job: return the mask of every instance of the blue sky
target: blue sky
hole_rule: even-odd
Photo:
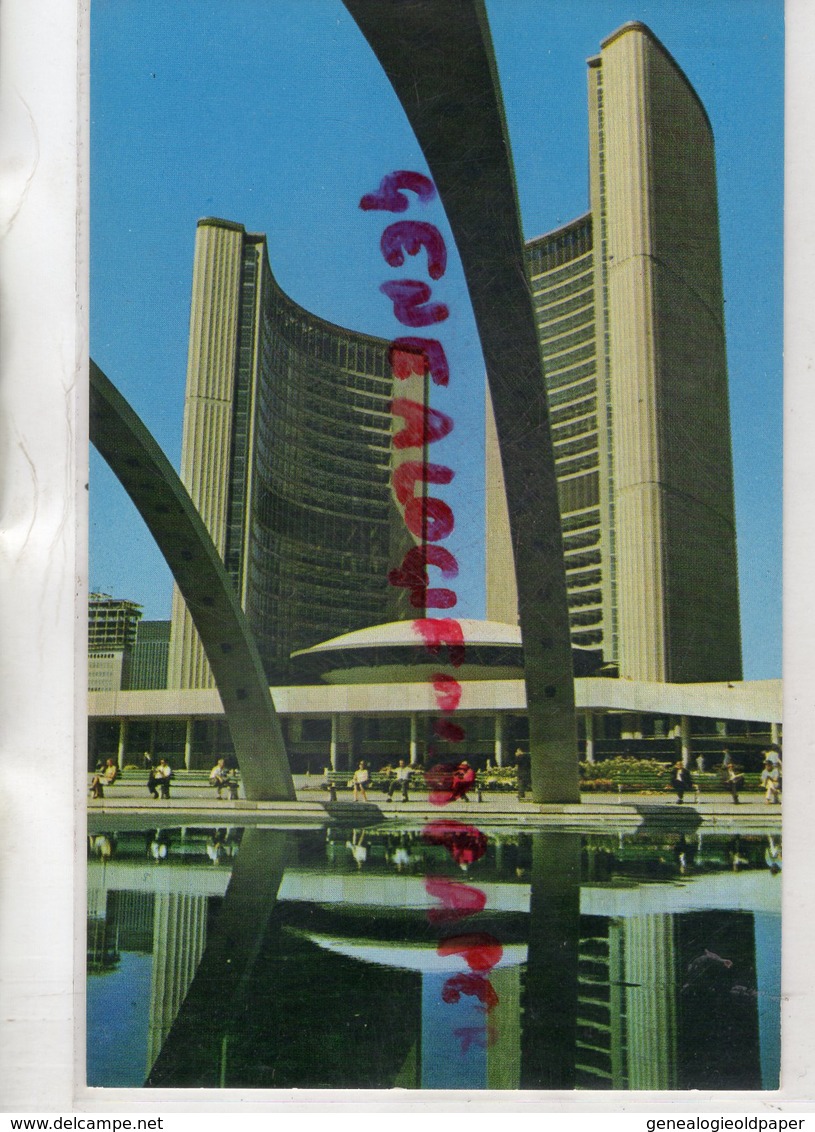
[[[360,212],[357,201],[391,169],[427,167],[390,87],[340,0],[94,0],[91,16],[91,353],[133,405],[177,467],[180,457],[192,256],[197,219],[218,215],[267,234],[273,272],[292,299],[326,319],[388,338],[401,331],[379,286],[391,274],[380,254],[381,214]],[[746,677],[780,675],[783,104],[783,5],[781,0],[652,0],[487,0],[513,150],[525,235],[531,238],[581,214],[588,206],[586,58],[597,52],[603,38],[630,18],[647,23],[681,65],[709,111],[717,148]],[[437,393],[436,404],[455,418],[455,431],[433,454],[457,469],[447,497],[455,509],[457,528],[449,544],[462,564],[457,615],[483,616],[483,535],[481,473],[483,365],[458,263],[454,253],[446,275],[433,290],[452,310],[443,335],[452,368],[450,387]],[[169,617],[172,579],[133,507],[101,460],[92,452],[90,587],[141,602],[147,617]],[[439,205],[425,215],[449,233]]]

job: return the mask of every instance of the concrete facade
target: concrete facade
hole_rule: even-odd
[[[597,647],[629,679],[672,682],[740,679],[741,667],[734,506],[714,145],[706,112],[678,65],[645,25],[631,22],[610,36],[588,66],[591,214],[527,244],[527,259],[536,305],[559,479],[573,643]],[[487,576],[505,578],[512,551],[495,516],[494,460],[488,461],[488,553],[497,557]],[[488,617],[512,617],[513,593],[488,586]]]
[[[213,218],[199,221],[195,249],[181,476],[230,574],[255,636],[269,680],[287,680],[290,654],[339,633],[398,616],[406,601],[403,591],[388,585],[388,572],[412,543],[390,489],[393,377],[387,360],[387,341],[334,326],[306,312],[285,296],[271,274],[265,236],[247,233],[241,224]],[[168,686],[190,688],[213,686],[211,671],[182,596],[174,592]]]

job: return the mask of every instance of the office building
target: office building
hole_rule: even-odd
[[[163,689],[167,687],[167,672],[171,622],[167,620],[141,620],[138,625],[130,665],[128,687],[133,690],[150,689]]]
[[[181,475],[233,580],[255,636],[270,682],[288,680],[291,653],[341,633],[407,615],[405,592],[389,585],[388,574],[412,543],[390,489],[393,380],[386,341],[337,327],[304,311],[281,291],[270,270],[265,236],[247,233],[241,224],[207,218],[198,224],[195,253]],[[208,664],[185,603],[176,589],[174,594],[168,680],[170,687],[191,688],[213,686]]]
[[[88,607],[88,690],[93,692],[100,691],[115,691],[128,686],[130,659],[136,639],[138,623],[141,617],[141,606],[133,602],[98,593],[90,593]]]
[[[559,485],[573,645],[602,651],[604,661],[632,680],[683,682],[741,679],[741,658],[733,487],[714,145],[708,114],[677,63],[645,25],[629,22],[604,41],[599,55],[589,60],[590,212],[527,245],[527,265],[536,308]],[[487,618],[512,622],[518,619],[509,525],[492,414],[487,406]]]

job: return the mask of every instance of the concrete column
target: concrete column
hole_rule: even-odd
[[[330,761],[331,769],[338,770],[338,716],[334,713],[331,717]]]
[[[418,716],[413,712],[410,717],[410,734],[409,757],[409,762],[411,766],[418,765],[419,760],[418,741]]]
[[[119,726],[119,732],[117,756],[117,764],[119,769],[123,770],[126,751],[127,731],[127,720],[121,719]]]
[[[149,752],[152,760],[155,754],[156,733],[157,725],[157,721],[152,719],[150,727]]]
[[[680,720],[681,757],[684,766],[689,767],[691,764],[692,755],[691,746],[690,721],[689,717],[683,715]]]
[[[585,761],[593,764],[595,760],[594,755],[595,755],[594,714],[590,711],[584,712],[584,721],[586,741],[585,754]]]
[[[194,721],[191,717],[186,720],[184,756],[184,765],[187,770],[191,769],[192,757],[193,733],[193,725]]]
[[[501,713],[497,713],[495,717],[494,756],[496,765],[501,768],[504,764],[505,724],[505,716]]]
[[[781,737],[780,728],[780,724],[776,722],[772,722],[770,725],[770,731],[771,743],[774,745],[780,745]]]

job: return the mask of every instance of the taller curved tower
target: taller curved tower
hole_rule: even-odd
[[[603,42],[600,54],[588,61],[591,214],[527,244],[527,266],[535,300],[553,435],[564,534],[572,641],[577,646],[599,648],[627,679],[676,682],[741,679],[741,656],[733,485],[714,141],[706,110],[677,63],[646,25],[628,22]],[[512,549],[502,545],[501,493],[495,484],[488,431],[488,617],[513,619],[514,594],[507,592],[504,568]]]

